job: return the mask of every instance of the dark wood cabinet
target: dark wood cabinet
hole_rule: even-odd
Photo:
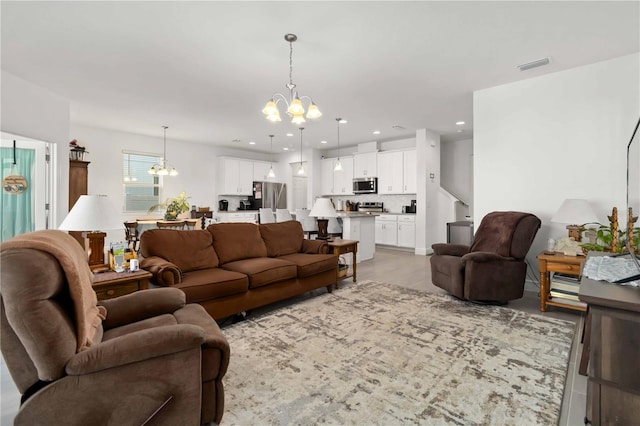
[[[602,281],[596,281],[583,277],[580,287],[579,298],[589,305],[589,347],[587,401],[585,422],[594,425],[637,425],[640,421],[640,288],[623,286]]]
[[[91,162],[75,160],[69,160],[69,212],[81,195],[88,195],[88,166]],[[69,234],[73,236],[84,248],[85,246],[85,242],[81,232],[77,231],[70,231]]]

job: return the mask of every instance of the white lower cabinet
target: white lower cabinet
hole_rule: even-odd
[[[415,248],[415,215],[387,215],[383,214],[376,217],[375,224],[375,240],[376,244],[402,247],[409,248]]]
[[[217,222],[229,222],[236,223],[240,222],[257,223],[258,221],[258,216],[257,212],[231,212],[229,213],[218,213],[214,216]]]

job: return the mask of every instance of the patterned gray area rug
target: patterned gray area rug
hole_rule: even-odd
[[[552,425],[558,423],[570,351],[576,324],[499,307],[474,305],[450,297],[431,294],[371,281],[362,281],[329,294],[322,294],[224,328],[232,353],[229,369],[224,379],[226,405],[221,425],[244,425],[377,424],[384,425],[415,424],[438,425]]]

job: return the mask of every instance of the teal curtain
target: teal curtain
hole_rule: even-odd
[[[1,235],[0,241],[5,241],[16,235],[28,232],[33,231],[35,227],[32,196],[33,192],[33,171],[35,155],[35,150],[31,149],[16,149],[16,166],[13,165],[14,155],[13,148],[4,148],[0,148],[1,168],[0,176],[4,179],[7,175],[19,175],[26,178],[28,186],[26,191],[19,194],[7,192],[4,187],[0,189],[1,193],[0,198],[0,221]]]

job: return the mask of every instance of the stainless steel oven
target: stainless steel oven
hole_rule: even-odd
[[[374,177],[370,178],[353,178],[353,193],[355,194],[374,193],[378,193],[377,183],[379,178]]]

